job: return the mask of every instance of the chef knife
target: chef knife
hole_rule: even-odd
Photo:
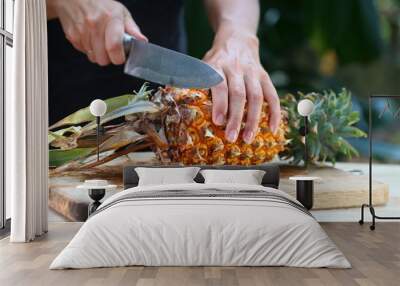
[[[168,85],[185,88],[209,88],[218,84],[223,80],[222,76],[214,69],[211,66],[200,60],[160,46],[142,41],[136,39],[132,36],[125,34],[123,40],[124,50],[127,55],[127,59],[124,70],[127,74],[149,81],[164,85]]]

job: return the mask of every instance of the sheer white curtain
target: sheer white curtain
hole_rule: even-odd
[[[28,242],[47,231],[48,179],[48,149],[47,138],[48,116],[47,65],[47,36],[46,5],[45,0],[17,0],[15,4],[14,37],[14,52],[13,91],[6,101],[6,187],[11,189],[11,234],[10,241],[15,242]]]

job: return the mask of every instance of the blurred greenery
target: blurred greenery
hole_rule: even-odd
[[[370,64],[382,57],[386,45],[384,32],[388,41],[391,36],[387,29],[387,23],[380,18],[385,17],[384,11],[385,7],[392,6],[398,9],[399,1],[387,0],[376,1],[370,0],[296,0],[270,0],[261,2],[260,24],[259,26],[260,52],[263,64],[270,74],[279,90],[295,92],[299,90],[305,91],[318,90],[329,88],[339,91],[346,82],[340,79],[339,68],[348,66],[354,63],[364,65]],[[192,0],[186,0],[186,17],[188,37],[188,50],[191,55],[202,58],[212,43],[213,33],[208,23],[206,14],[202,1]]]
[[[261,8],[259,28],[260,50],[261,59],[281,97],[288,92],[295,93],[299,91],[306,93],[314,91],[318,92],[328,89],[338,92],[344,87],[353,93],[353,108],[361,113],[361,120],[358,126],[365,130],[367,129],[368,104],[368,96],[372,94],[399,94],[400,84],[398,77],[400,73],[400,0],[261,0]],[[201,58],[212,45],[213,33],[208,23],[203,1],[187,0],[185,9],[188,38],[188,50],[191,55]],[[398,125],[395,120],[373,125],[377,129],[388,124]],[[365,141],[360,141],[359,150],[366,150]],[[392,132],[385,136],[394,136]]]

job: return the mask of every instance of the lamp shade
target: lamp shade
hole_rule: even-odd
[[[311,100],[307,99],[303,99],[298,103],[297,108],[298,113],[302,116],[309,116],[314,110],[314,104]]]
[[[95,99],[95,100],[91,102],[90,107],[90,111],[92,115],[98,117],[102,116],[106,113],[107,109],[107,105],[106,104],[103,100],[97,99]]]

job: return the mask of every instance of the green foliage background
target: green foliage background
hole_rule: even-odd
[[[384,44],[378,8],[376,1],[370,0],[270,0],[261,2],[261,12],[259,29],[260,47],[261,58],[264,65],[270,73],[277,71],[283,72],[287,79],[286,84],[277,84],[279,89],[292,91],[329,88],[340,90],[340,85],[331,80],[327,82],[319,73],[318,69],[320,57],[329,51],[335,52],[339,66],[354,63],[365,64],[377,59],[381,56],[384,50]],[[212,43],[213,33],[208,23],[206,13],[202,1],[194,0],[187,0],[185,9],[188,35],[188,50],[191,55],[201,58],[210,47]]]
[[[353,108],[359,112],[361,121],[356,125],[365,131],[367,130],[368,98],[371,94],[399,94],[400,84],[398,77],[400,73],[400,0],[260,0],[261,8],[259,28],[260,54],[263,65],[269,73],[281,97],[289,92],[297,95],[299,91],[305,93],[332,90],[338,94],[345,86],[352,94]],[[212,45],[213,32],[210,28],[202,1],[196,0],[187,0],[185,9],[188,38],[188,50],[191,55],[201,58]],[[394,145],[382,147],[388,152],[381,156],[389,160],[394,157],[392,152],[400,142],[400,134],[395,121],[391,120],[374,125],[375,133],[384,141],[390,140]],[[367,157],[367,142],[361,140],[355,144],[358,151]],[[374,114],[378,114],[377,109]]]
[[[382,50],[382,39],[379,27],[379,18],[376,6],[372,0],[300,0],[294,1],[286,0],[261,1],[260,34],[260,39],[263,44],[267,43],[274,50],[285,50],[294,45],[302,45],[308,41],[317,49],[322,52],[328,49],[336,49],[343,63],[355,61],[368,61],[378,56]],[[213,33],[208,23],[203,3],[197,0],[186,0],[186,18],[189,38],[189,53],[200,58],[211,45]],[[267,20],[268,16],[267,11],[272,9],[279,10],[281,15],[277,24],[272,30]]]

